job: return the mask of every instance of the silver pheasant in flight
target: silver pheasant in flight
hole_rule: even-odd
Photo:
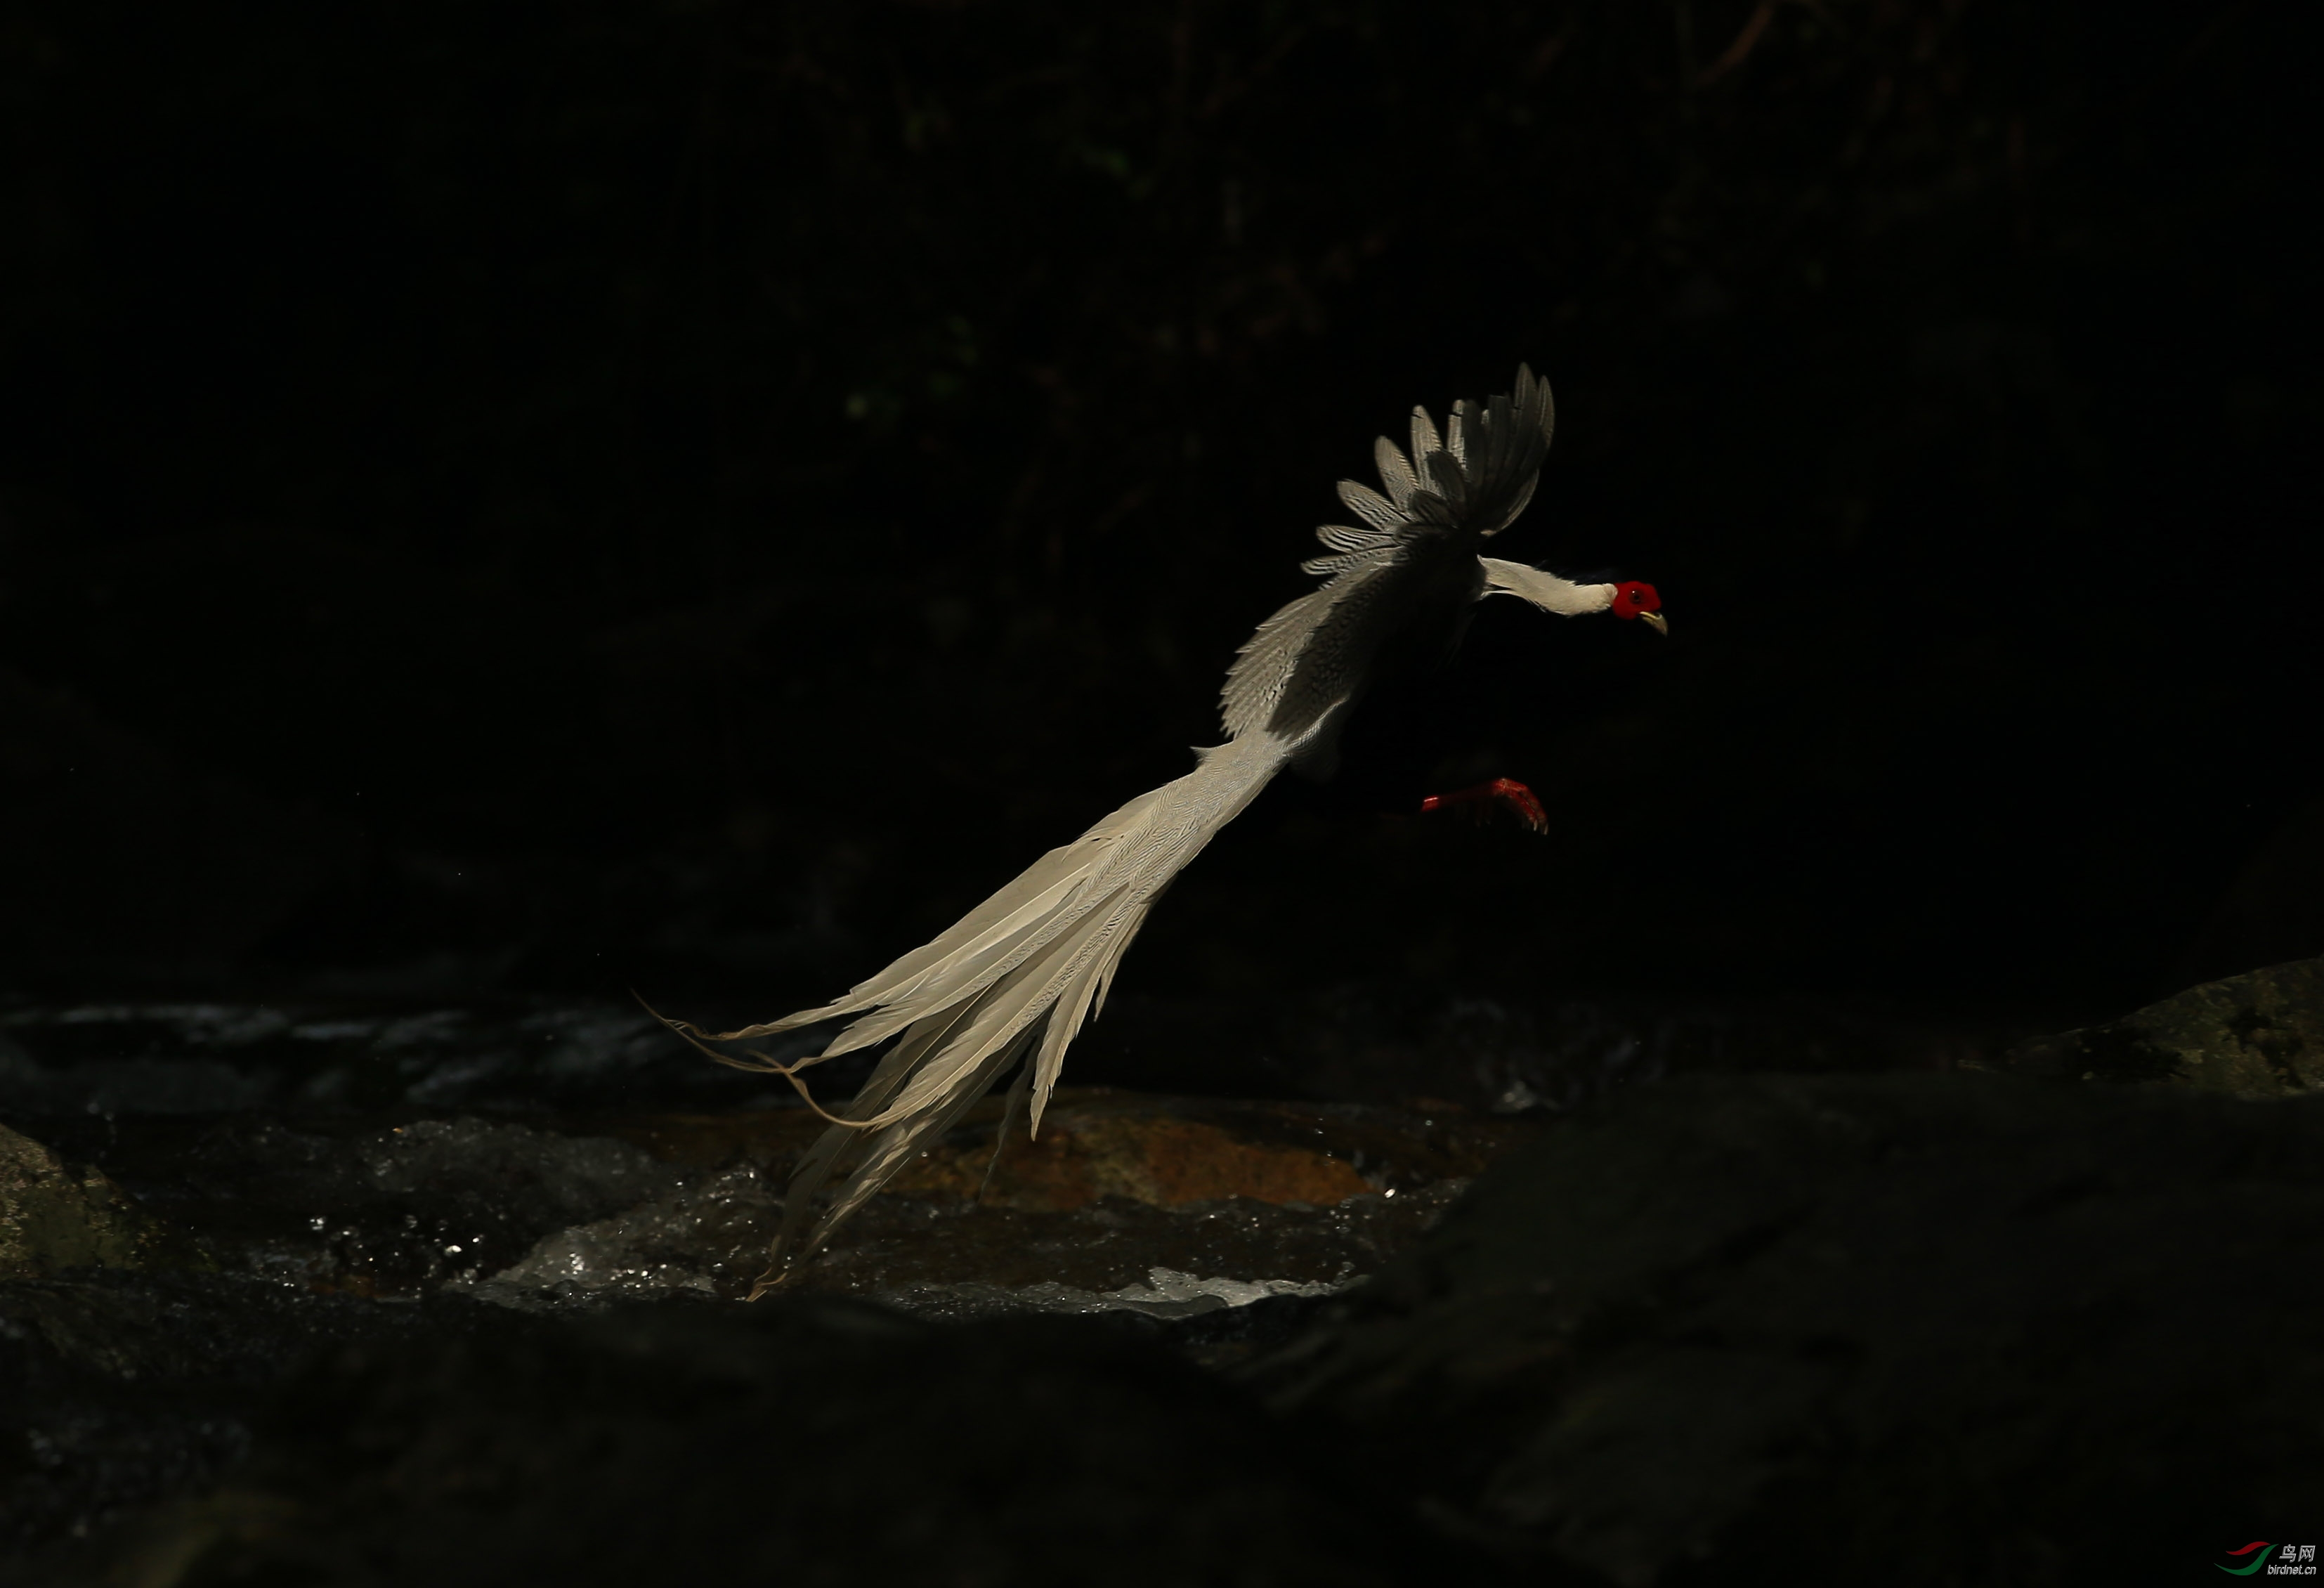
[[[1302,566],[1326,582],[1268,617],[1241,648],[1222,690],[1223,744],[1198,751],[1195,770],[1126,804],[1071,843],[1052,850],[928,945],[904,956],[834,1002],[722,1034],[668,1022],[689,1040],[744,1041],[841,1017],[855,1017],[821,1052],[787,1065],[761,1053],[724,1062],[784,1075],[831,1124],[794,1172],[763,1292],[793,1260],[812,1253],[856,1209],[1014,1067],[1002,1136],[1024,1108],[1036,1135],[1070,1040],[1101,1006],[1125,951],[1165,887],[1286,765],[1322,778],[1336,765],[1338,735],[1369,682],[1397,668],[1441,658],[1457,639],[1468,609],[1488,595],[1514,595],[1560,616],[1609,611],[1664,631],[1657,593],[1643,582],[1576,584],[1538,568],[1480,555],[1480,547],[1516,519],[1531,499],[1554,426],[1550,386],[1521,365],[1511,394],[1455,404],[1442,433],[1424,409],[1414,410],[1409,456],[1384,437],[1375,446],[1383,491],[1342,480],[1338,495],[1360,525],[1325,525],[1316,532],[1330,552]],[[797,1071],[897,1038],[843,1115],[816,1106]],[[1522,785],[1499,782],[1465,796],[1508,797],[1538,826],[1540,811]],[[818,1192],[835,1176],[839,1185],[819,1216],[812,1213]]]

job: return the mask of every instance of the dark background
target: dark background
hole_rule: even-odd
[[[1237,643],[1305,579],[1311,531],[1410,406],[1503,390],[1520,358],[1553,378],[1563,419],[1541,492],[1501,554],[1659,584],[1674,636],[1488,603],[1456,667],[1406,705],[1433,775],[1523,777],[1551,808],[1552,836],[1376,813],[1286,785],[1214,845],[1157,914],[1121,982],[1132,1012],[1397,988],[1429,999],[1821,1000],[1936,1021],[2061,1022],[2107,1015],[2200,976],[2323,949],[2316,755],[2312,88],[2314,8],[1878,0],[1644,5],[427,4],[188,9],[77,1],[0,7],[0,988],[19,996],[602,994],[764,1019],[835,992],[1216,737],[1215,691]]]

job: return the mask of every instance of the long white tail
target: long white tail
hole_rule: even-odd
[[[1284,765],[1290,747],[1260,731],[1203,751],[1196,770],[1128,803],[1072,843],[1052,850],[930,944],[905,956],[833,1003],[731,1032],[706,1034],[671,1021],[682,1033],[717,1041],[753,1039],[839,1017],[857,1016],[821,1053],[786,1066],[764,1056],[734,1063],[794,1076],[794,1071],[899,1035],[847,1109],[807,1154],[792,1178],[765,1288],[790,1257],[809,1254],[908,1161],[945,1131],[1016,1064],[1019,1067],[1003,1133],[1029,1094],[1031,1132],[1036,1133],[1067,1047],[1085,1019],[1100,1010],[1120,958],[1154,902],[1172,880]],[[821,1216],[810,1215],[815,1196],[835,1173],[844,1177]]]

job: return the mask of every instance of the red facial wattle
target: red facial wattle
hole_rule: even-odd
[[[1659,612],[1661,605],[1659,595],[1652,585],[1637,581],[1625,581],[1616,586],[1611,609],[1617,616],[1626,619],[1634,619],[1646,614]]]

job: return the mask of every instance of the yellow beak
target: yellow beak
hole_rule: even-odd
[[[1647,611],[1638,614],[1640,619],[1654,629],[1659,634],[1667,636],[1668,629],[1666,621],[1660,612]]]

